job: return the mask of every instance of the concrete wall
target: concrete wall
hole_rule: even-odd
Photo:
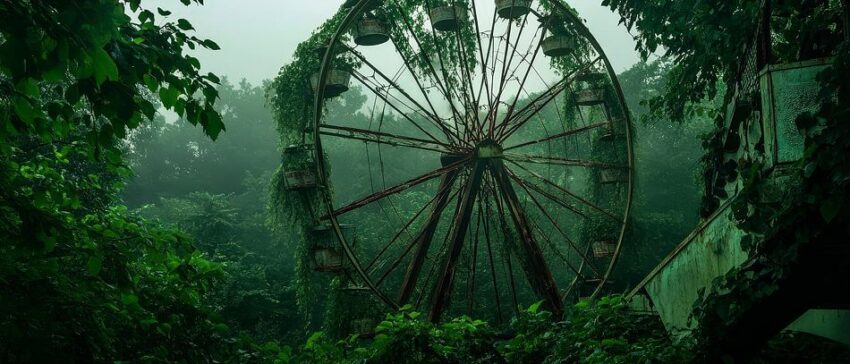
[[[740,247],[742,232],[729,222],[730,209],[728,204],[693,232],[665,261],[665,265],[649,278],[645,290],[668,330],[672,332],[680,332],[689,328],[688,318],[701,289],[708,289],[715,278],[726,273],[746,260],[747,256]]]
[[[630,296],[639,297],[634,304],[636,311],[655,310],[670,333],[684,335],[693,326],[688,320],[701,289],[708,289],[714,280],[747,260],[747,254],[741,249],[740,241],[743,234],[730,219],[730,201],[734,198],[741,183],[733,183],[726,186],[731,196],[714,215],[699,226],[633,290]],[[819,85],[816,80],[817,75],[827,67],[831,60],[825,59],[797,63],[769,66],[760,75],[759,81],[762,107],[761,114],[757,111],[738,126],[743,143],[738,151],[730,153],[729,158],[764,158],[769,165],[784,165],[795,161],[803,156],[803,138],[797,131],[795,120],[801,113],[815,110],[818,104]],[[850,311],[828,310],[810,310],[786,329],[823,336],[850,345]],[[794,182],[786,176],[776,172],[773,181],[780,189]],[[760,140],[764,140],[766,153],[762,154],[752,147]],[[650,301],[646,303],[642,295],[646,295]]]
[[[828,338],[850,346],[850,310],[830,310],[814,309],[808,311],[785,329],[789,331],[793,331],[804,332]]]

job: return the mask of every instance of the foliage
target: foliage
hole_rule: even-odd
[[[602,3],[620,14],[622,23],[629,29],[636,29],[637,49],[646,60],[650,54],[661,52],[671,60],[673,65],[664,93],[652,99],[649,103],[653,112],[658,116],[664,115],[676,121],[685,121],[690,119],[694,112],[689,105],[723,95],[723,89],[718,87],[733,82],[738,73],[742,52],[754,43],[753,32],[758,22],[758,12],[761,1],[734,0],[721,2],[709,0],[686,2],[672,2],[661,0],[606,0]],[[795,59],[806,59],[826,56],[841,41],[836,32],[828,32],[823,30],[840,28],[842,22],[841,7],[843,2],[839,0],[816,1],[798,1],[776,0],[770,2],[778,16],[772,24],[776,51],[772,61],[785,62]]]
[[[280,146],[284,148],[290,145],[312,144],[312,140],[306,140],[304,132],[312,124],[313,114],[313,91],[309,82],[314,73],[319,72],[322,55],[316,50],[326,47],[346,12],[341,10],[323,24],[306,40],[298,45],[291,63],[284,66],[267,91],[267,97],[274,114],[280,139]],[[314,193],[306,193],[304,197],[286,193],[283,165],[273,175],[270,201],[272,212],[270,225],[277,236],[282,239],[296,238],[297,243],[294,248],[295,268],[296,304],[309,323],[311,315],[311,309],[317,297],[308,262],[310,241],[309,228],[315,224],[309,217],[310,203],[319,202],[319,196]],[[343,69],[350,70],[355,66],[350,56],[343,56],[337,61]]]
[[[805,137],[805,155],[791,170],[792,187],[781,196],[779,191],[771,186],[768,176],[772,171],[756,160],[741,166],[740,171],[745,185],[732,206],[737,225],[749,234],[742,242],[742,246],[750,255],[748,262],[738,269],[734,269],[714,282],[712,287],[695,306],[694,317],[700,325],[696,335],[707,351],[717,349],[712,346],[718,339],[717,335],[726,327],[735,323],[746,312],[779,290],[780,286],[796,275],[797,264],[813,247],[838,243],[837,239],[846,234],[850,212],[846,207],[850,192],[850,169],[843,158],[850,150],[850,129],[845,121],[850,110],[846,107],[850,101],[846,78],[850,71],[850,65],[839,56],[833,66],[818,77],[823,85],[821,108],[815,113],[803,115],[797,119],[797,125]],[[846,45],[840,51],[839,55],[847,55],[849,50]]]
[[[580,303],[571,309],[563,322],[553,324],[547,312],[538,312],[535,306],[530,307],[514,321],[513,326],[517,331],[517,336],[505,344],[501,350],[510,363],[676,363],[685,362],[687,357],[683,347],[673,344],[656,317],[632,314],[627,311],[627,305],[621,296],[611,296],[602,298],[592,305],[587,302]]]
[[[107,145],[114,136],[120,137],[154,115],[155,109],[148,96],[148,92],[157,96],[164,106],[184,117],[193,124],[201,124],[208,135],[214,138],[224,129],[219,115],[213,108],[217,95],[214,85],[219,81],[215,74],[201,75],[199,60],[183,53],[184,47],[219,49],[213,41],[201,39],[186,33],[194,29],[186,19],[156,23],[156,14],[140,7],[140,1],[91,0],[78,3],[16,0],[0,4],[2,42],[0,46],[0,61],[3,71],[2,86],[12,112],[2,114],[2,136],[32,133],[42,137],[59,139],[83,125],[89,128],[90,139]],[[158,9],[159,16],[167,19],[169,11]],[[135,13],[135,19],[125,12],[125,7]],[[196,1],[182,0],[185,6]]]
[[[117,196],[129,171],[123,161],[121,137],[153,118],[157,102],[185,117],[191,124],[201,124],[206,134],[214,138],[224,129],[215,108],[217,76],[200,74],[198,60],[184,53],[184,47],[217,49],[216,43],[191,36],[192,25],[184,19],[156,23],[157,16],[167,20],[168,10],[157,9],[157,15],[140,7],[140,1],[98,1],[51,2],[22,0],[0,2],[0,178],[0,286],[4,298],[0,304],[0,362],[203,361],[249,361],[264,355],[249,339],[228,336],[228,329],[204,301],[207,290],[222,274],[221,266],[204,258],[184,233],[144,220],[121,206]]]
[[[673,345],[655,317],[628,314],[622,297],[603,297],[596,305],[580,304],[571,309],[565,321],[556,323],[552,321],[551,313],[540,309],[541,303],[535,304],[522,311],[512,323],[510,333],[498,334],[484,322],[462,317],[437,325],[422,320],[419,314],[406,308],[395,314],[390,314],[377,327],[377,336],[371,341],[361,341],[355,336],[333,343],[321,333],[316,333],[289,358],[295,362],[305,361],[349,363],[361,362],[372,363],[628,363],[681,363],[686,357],[681,347]]]
[[[218,89],[221,96],[218,106],[223,112],[223,120],[228,125],[236,125],[214,143],[186,122],[168,123],[161,120],[144,126],[132,134],[128,141],[128,163],[134,172],[122,194],[124,201],[146,218],[156,219],[180,229],[191,236],[200,251],[222,266],[222,273],[208,290],[207,301],[231,328],[261,342],[269,340],[285,343],[302,342],[302,323],[293,304],[294,292],[292,285],[294,263],[284,241],[277,239],[266,224],[268,192],[271,175],[279,161],[275,128],[271,113],[264,106],[264,89],[243,81],[235,85],[224,79]]]
[[[704,99],[713,99],[718,95],[718,82],[729,81],[733,71],[737,69],[741,49],[752,40],[750,35],[756,24],[758,2],[745,0],[721,1],[704,0],[688,2],[672,2],[660,0],[606,0],[602,3],[620,14],[622,23],[630,30],[634,27],[638,32],[636,36],[637,48],[645,59],[651,54],[662,49],[673,65],[663,94],[652,99],[649,104],[652,110],[673,120],[682,121],[688,116],[687,104],[700,102]]]
[[[406,307],[397,313],[388,315],[377,327],[377,336],[372,340],[364,340],[355,334],[343,340],[335,340],[320,332],[315,333],[297,350],[284,349],[285,362],[383,363],[684,363],[694,361],[692,349],[689,342],[673,342],[656,316],[629,313],[627,302],[620,296],[609,296],[600,298],[595,304],[583,302],[571,307],[562,322],[553,322],[551,313],[540,309],[541,302],[520,311],[513,321],[509,332],[497,333],[484,322],[462,317],[436,325],[426,321],[417,313]],[[756,363],[793,362],[794,358],[809,358],[814,362],[827,362],[848,356],[848,350],[835,344],[801,334],[785,334],[773,340],[755,359]]]
[[[780,292],[792,289],[820,266],[828,264],[818,252],[829,246],[838,249],[845,249],[842,243],[847,234],[848,166],[841,156],[846,155],[850,147],[847,143],[848,131],[846,124],[848,96],[846,78],[850,70],[844,58],[848,53],[848,46],[845,42],[836,47],[840,9],[838,2],[825,1],[781,5],[773,11],[780,13],[780,30],[774,34],[777,61],[789,61],[836,54],[833,65],[817,77],[822,87],[819,97],[821,103],[817,112],[800,115],[796,121],[798,129],[805,138],[805,150],[803,158],[789,166],[775,167],[759,152],[722,164],[722,153],[737,150],[742,142],[732,133],[724,146],[718,142],[727,131],[720,124],[715,136],[707,142],[712,148],[707,156],[715,168],[717,187],[707,190],[708,208],[716,208],[718,198],[725,198],[724,184],[738,181],[741,189],[731,202],[734,223],[746,233],[740,244],[749,257],[742,265],[717,278],[694,305],[693,319],[699,324],[695,335],[699,351],[707,360],[724,355],[743,356],[748,355],[724,348],[725,331],[733,329],[748,315]],[[818,20],[808,20],[792,24],[781,19],[798,17],[802,14],[822,14]],[[816,297],[799,297],[803,304],[816,304]]]

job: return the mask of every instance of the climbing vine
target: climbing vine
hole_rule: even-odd
[[[746,263],[716,280],[711,288],[697,304],[693,316],[699,324],[696,335],[705,353],[717,349],[718,336],[724,328],[737,322],[743,314],[777,291],[798,273],[800,260],[817,252],[826,246],[846,244],[841,237],[848,233],[846,228],[850,222],[850,167],[844,158],[850,150],[850,127],[845,121],[850,112],[850,90],[846,80],[850,72],[850,64],[844,59],[850,50],[845,44],[836,57],[833,66],[818,77],[822,85],[820,110],[802,115],[796,121],[798,128],[805,137],[805,157],[795,164],[784,183],[785,190],[777,188],[772,180],[777,172],[757,161],[743,164],[739,167],[744,186],[731,207],[739,228],[748,234],[741,241],[742,247],[750,257]]]

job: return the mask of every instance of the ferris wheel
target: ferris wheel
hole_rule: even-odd
[[[501,320],[506,311],[541,300],[556,315],[563,313],[565,303],[595,297],[611,286],[611,274],[620,257],[631,206],[634,163],[632,153],[631,122],[617,78],[604,52],[575,11],[559,0],[350,0],[334,23],[334,31],[316,53],[321,65],[311,80],[314,93],[313,119],[302,135],[305,142],[284,151],[294,160],[308,161],[286,170],[286,187],[296,193],[314,193],[316,245],[310,256],[315,270],[344,274],[353,285],[394,309],[410,303],[435,322],[447,314],[469,314]],[[356,87],[366,96],[363,108],[352,111],[366,115],[367,121],[352,122],[351,111],[340,112],[343,95]]]

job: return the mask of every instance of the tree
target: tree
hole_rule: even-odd
[[[201,74],[198,60],[184,53],[184,48],[218,48],[214,42],[191,36],[192,25],[186,20],[167,21],[168,10],[143,10],[138,0],[85,0],[75,1],[9,0],[0,2],[0,236],[0,240],[0,362],[201,361],[224,360],[237,354],[239,341],[226,341],[226,329],[205,305],[204,294],[212,280],[221,274],[220,266],[204,259],[184,233],[154,224],[128,212],[116,198],[129,171],[123,163],[121,137],[153,119],[157,102],[185,117],[191,124],[201,124],[206,134],[214,138],[224,129],[219,112],[215,110],[217,76]],[[250,358],[256,352],[250,350],[239,355]],[[181,0],[186,5],[202,1]]]

